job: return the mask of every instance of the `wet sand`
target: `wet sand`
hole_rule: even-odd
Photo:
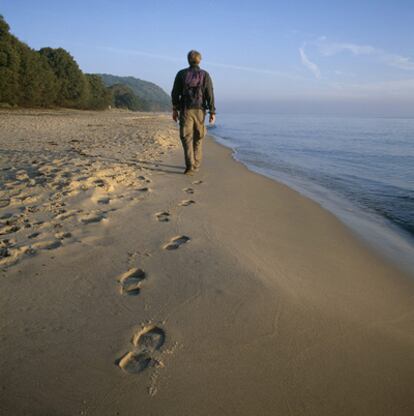
[[[0,276],[1,380],[0,413],[7,415],[337,415],[411,415],[414,411],[414,330],[413,281],[364,245],[329,212],[285,186],[251,172],[231,158],[231,152],[208,138],[205,143],[205,164],[195,177],[182,176],[183,160],[177,130],[167,115],[123,112],[33,111],[0,111],[1,180],[0,209]]]

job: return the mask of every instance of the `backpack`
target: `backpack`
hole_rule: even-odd
[[[195,70],[189,69],[185,74],[183,86],[182,103],[184,108],[203,108],[204,98],[203,94],[204,82],[206,73],[202,70]]]

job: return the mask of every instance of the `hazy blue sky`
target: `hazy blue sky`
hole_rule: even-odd
[[[0,12],[10,24],[13,33],[32,47],[37,49],[44,46],[63,47],[73,55],[85,72],[104,72],[119,75],[131,75],[157,83],[169,93],[176,71],[186,66],[186,52],[192,48],[200,50],[203,55],[202,66],[210,72],[213,78],[219,108],[228,109],[233,102],[237,109],[264,108],[286,111],[354,112],[359,111],[396,115],[414,115],[414,1],[404,0],[259,1],[178,1],[156,0],[147,1],[118,0],[48,1],[0,0]]]

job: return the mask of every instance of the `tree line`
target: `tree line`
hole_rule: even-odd
[[[105,86],[100,76],[91,74],[84,74],[72,56],[62,48],[52,48],[46,47],[36,51],[21,41],[10,32],[10,27],[0,14],[0,105],[4,106],[37,107],[60,107],[99,110],[107,108],[111,105],[122,108],[128,108],[132,110],[140,110],[144,109],[138,98],[127,86],[116,86],[109,88]]]

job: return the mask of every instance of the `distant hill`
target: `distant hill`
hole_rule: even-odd
[[[104,83],[107,87],[111,87],[115,85],[124,85],[130,88],[142,104],[144,110],[151,111],[167,111],[171,109],[171,100],[169,95],[164,90],[154,83],[146,81],[130,76],[123,77],[107,74],[95,74],[101,77]]]
[[[133,92],[131,88],[123,84],[116,84],[106,88],[108,88],[112,96],[112,105],[117,108],[121,108],[128,109],[132,111],[146,111],[148,106],[146,102],[144,102]],[[102,83],[102,78],[99,78],[101,81]]]

